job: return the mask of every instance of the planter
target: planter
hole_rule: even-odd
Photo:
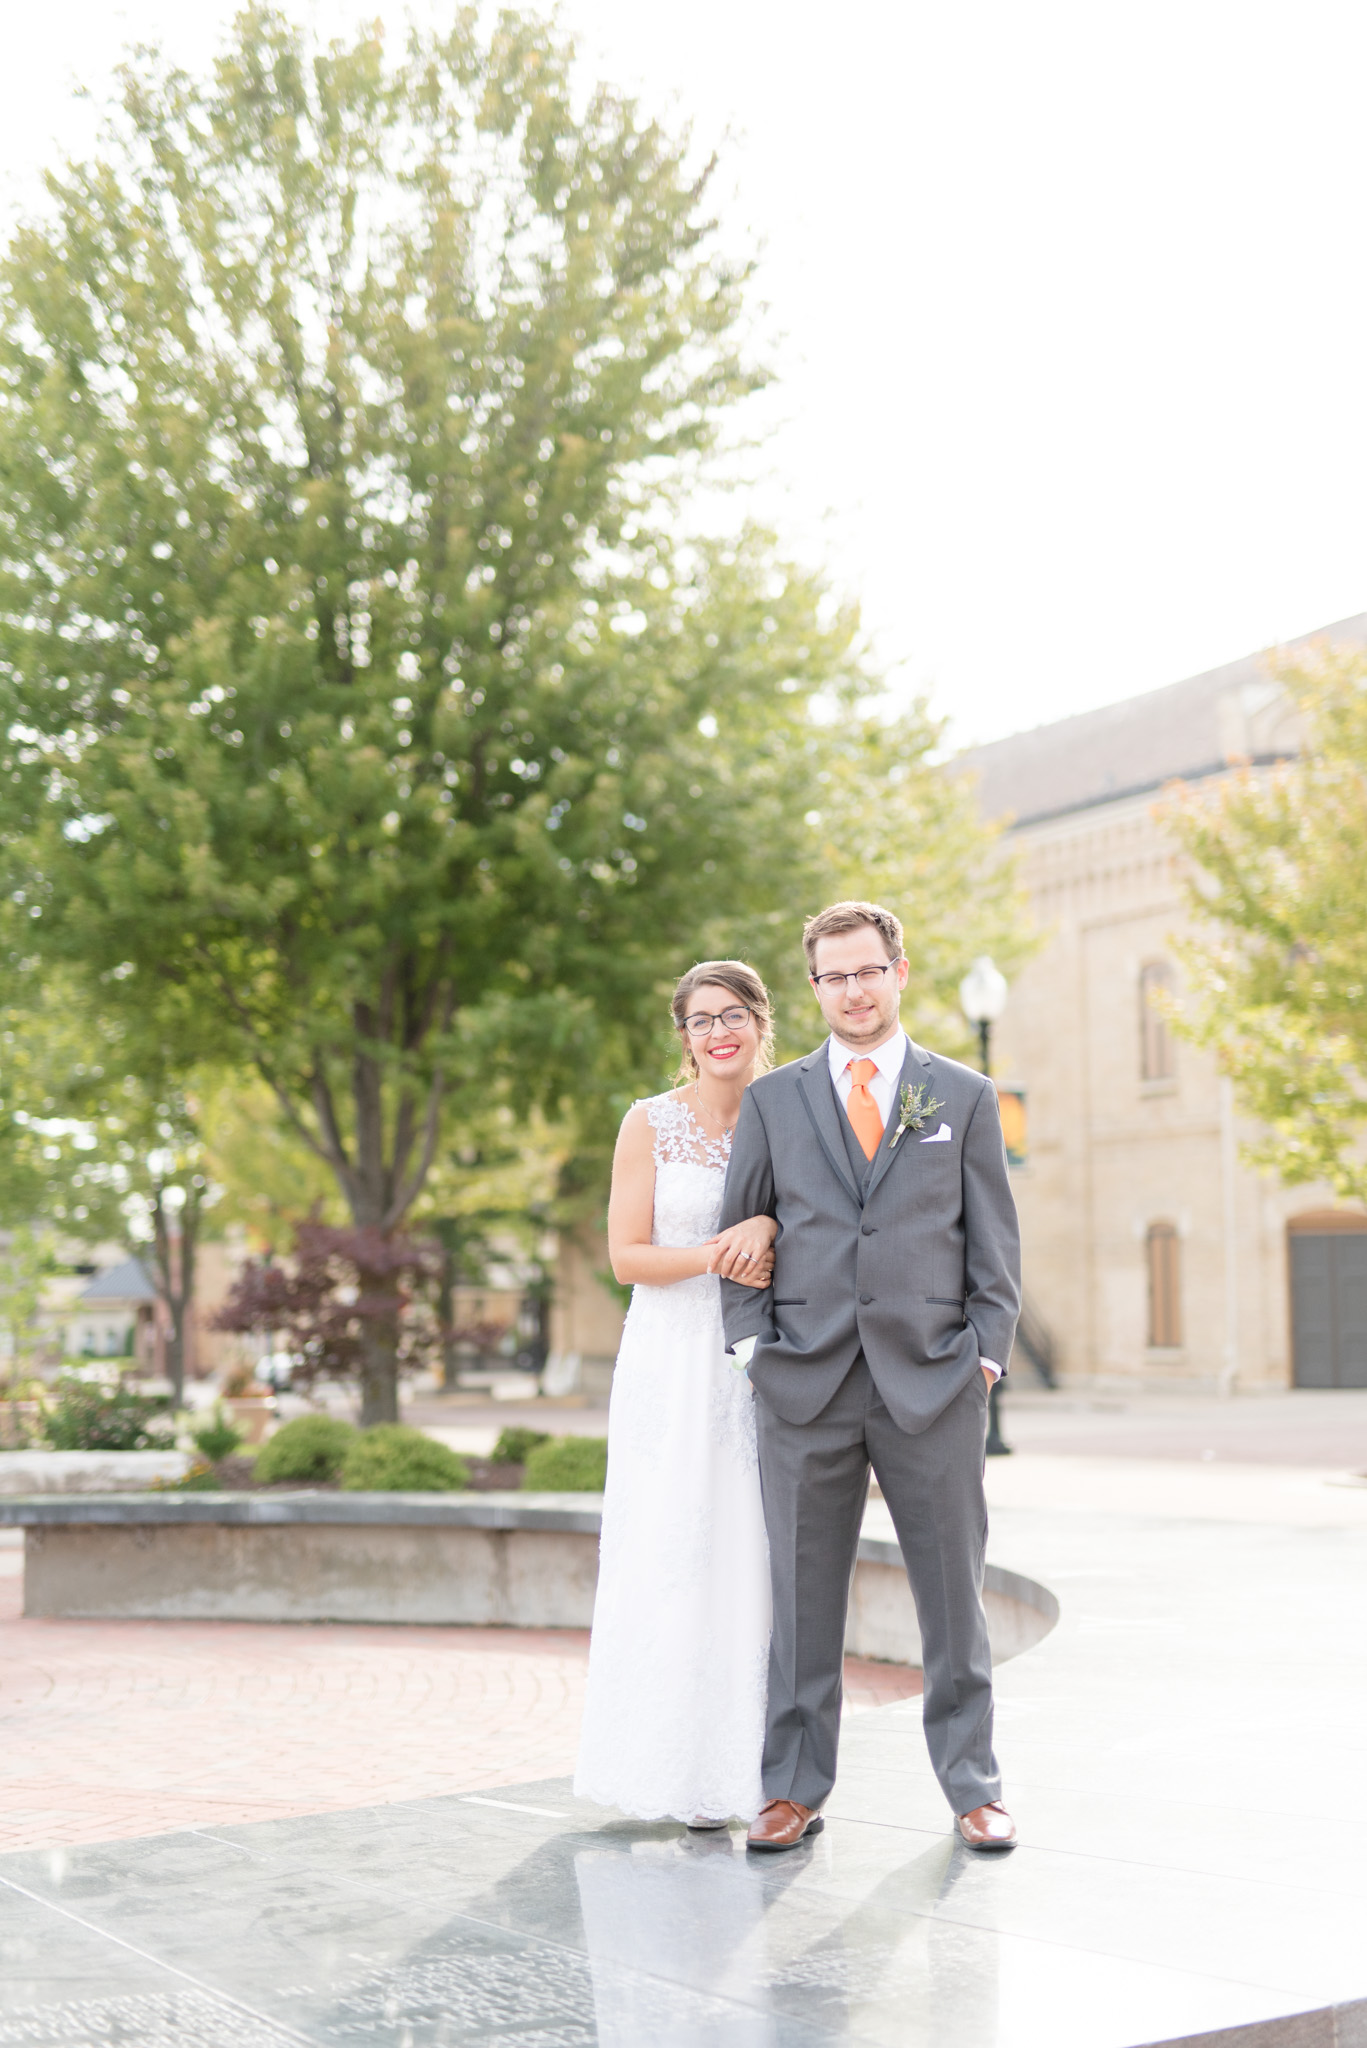
[[[263,1441],[269,1423],[276,1413],[277,1403],[273,1395],[227,1397],[221,1404],[225,1412],[243,1433],[246,1442],[255,1445]]]
[[[590,1626],[596,1581],[602,1497],[588,1494],[324,1494],[302,1490],[272,1494],[160,1494],[78,1501],[0,1500],[0,1525],[26,1528],[24,1611],[27,1616],[497,1626],[537,1629]],[[859,1544],[846,1642],[847,1653],[919,1666],[922,1654],[916,1614],[896,1541],[865,1536]],[[984,1600],[994,1663],[1021,1653],[1050,1632],[1058,1618],[1058,1602],[1045,1586],[989,1563],[985,1575]]]

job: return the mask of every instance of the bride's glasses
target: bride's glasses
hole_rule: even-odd
[[[748,1007],[734,1005],[715,1015],[696,1013],[683,1019],[683,1028],[692,1037],[703,1038],[710,1035],[715,1025],[720,1024],[727,1030],[738,1030],[744,1027],[752,1014]]]
[[[880,966],[870,965],[850,974],[826,973],[810,977],[814,987],[834,995],[843,991],[847,984],[853,982],[865,990],[872,990],[880,986],[886,973],[898,965],[899,961],[892,961]]]

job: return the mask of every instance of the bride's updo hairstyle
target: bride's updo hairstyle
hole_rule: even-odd
[[[734,960],[700,962],[686,972],[677,983],[672,999],[673,1020],[681,1038],[682,1058],[675,1080],[676,1087],[696,1079],[699,1069],[684,1025],[696,988],[708,984],[723,987],[752,1012],[760,1029],[760,1044],[755,1066],[756,1075],[766,1072],[772,1064],[773,1044],[773,1017],[769,994],[759,975],[746,963]]]

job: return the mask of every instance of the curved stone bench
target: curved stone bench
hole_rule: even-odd
[[[284,1493],[170,1493],[0,1498],[0,1524],[25,1528],[24,1613],[44,1617],[346,1622],[584,1628],[592,1621],[602,1497],[580,1493],[378,1494],[303,1491]],[[846,1642],[849,1653],[919,1666],[921,1652],[915,1612],[896,1541],[869,1535],[860,1540]],[[988,1564],[984,1594],[995,1662],[1020,1653],[1050,1631],[1059,1616],[1055,1596],[1033,1580]]]

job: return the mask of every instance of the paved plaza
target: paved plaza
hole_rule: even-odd
[[[482,1788],[573,1771],[588,1645],[587,1631],[25,1619],[20,1617],[20,1531],[3,1530],[0,1544],[0,1851],[147,1835],[186,1826],[231,1825]],[[918,1693],[920,1673],[852,1658],[846,1666],[847,1698],[855,1712]]]
[[[1342,1461],[1257,1460],[1258,1431],[1243,1431],[1241,1459],[1026,1451],[991,1465],[992,1559],[1053,1589],[1062,1613],[1049,1637],[998,1669],[998,1743],[1023,1844],[1009,1859],[975,1859],[957,1845],[926,1761],[916,1704],[895,1666],[852,1667],[840,1776],[824,1834],[788,1857],[747,1857],[739,1829],[714,1838],[628,1822],[573,1801],[569,1785],[586,1648],[583,1632],[20,1620],[16,1545],[0,1548],[7,1607],[0,1642],[0,2044],[178,2043],[197,2048],[392,2041],[407,2048],[636,2048],[644,2041],[682,2048],[1120,2048],[1203,2041],[1217,2048],[1367,2048],[1367,1884],[1356,1836],[1332,1822],[1367,1767],[1367,1500],[1356,1408],[1329,1420]],[[887,1533],[877,1501],[867,1531]]]

